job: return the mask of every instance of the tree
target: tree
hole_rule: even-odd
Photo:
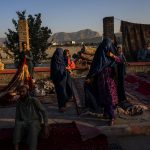
[[[28,19],[29,31],[30,45],[30,49],[33,55],[34,63],[34,64],[38,63],[42,60],[46,59],[47,57],[46,50],[50,45],[52,43],[48,43],[48,39],[49,39],[52,33],[50,29],[47,27],[43,27],[42,24],[41,15],[40,13],[38,14],[33,15],[35,16],[29,15],[28,14],[27,21]],[[14,31],[10,29],[8,29],[8,33],[5,33],[7,37],[7,39],[5,43],[7,48],[11,51],[14,55],[15,64],[17,65],[19,60],[18,56],[19,52],[19,39],[17,29],[18,31],[18,21],[17,21],[14,19],[12,19],[12,24],[13,22],[16,31]],[[17,11],[16,14],[18,15],[18,19],[26,19],[26,12],[25,10],[21,12]]]

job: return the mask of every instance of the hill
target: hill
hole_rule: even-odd
[[[52,35],[51,39],[52,39],[56,42],[61,43],[69,41],[73,41],[80,42],[89,41],[90,43],[90,38],[93,42],[94,39],[99,38],[100,38],[100,36],[98,32],[94,31],[93,31],[90,29],[84,29],[86,30],[82,30],[75,32],[68,33],[64,32],[54,33],[56,34]]]

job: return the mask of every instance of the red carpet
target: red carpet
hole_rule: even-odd
[[[133,84],[137,84],[137,88],[135,90],[140,93],[144,95],[150,95],[150,81],[142,78],[143,77],[141,77],[137,75],[127,75],[125,79],[126,82]]]
[[[138,81],[138,80],[137,76],[133,75],[127,75],[125,79],[126,81],[130,83],[134,83]]]
[[[95,137],[92,137],[95,133],[96,129],[91,127],[87,127],[88,126],[81,125],[82,126],[80,129],[80,125],[75,125],[77,124],[74,122],[72,123],[67,123],[51,124],[50,127],[50,134],[48,139],[39,138],[38,147],[38,149],[36,150],[108,150],[108,146],[107,137],[103,134],[95,135]],[[0,149],[3,150],[13,150],[12,138],[13,130],[14,129],[10,128],[8,129],[1,129],[0,132]],[[25,145],[22,145],[22,150],[28,150]],[[93,129],[94,133],[91,137],[91,135]],[[80,133],[81,129],[82,131],[82,133]],[[90,133],[89,137],[88,134],[88,133]],[[84,130],[82,130],[83,129],[84,126]],[[86,133],[85,133],[86,131],[88,132]],[[90,131],[87,130],[92,130]],[[83,138],[81,137],[84,136]],[[86,138],[85,136],[86,134]]]
[[[137,89],[136,90],[144,95],[150,95],[150,82],[146,82],[146,81],[139,80],[139,85]]]

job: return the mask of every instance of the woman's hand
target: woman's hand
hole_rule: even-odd
[[[109,51],[109,52],[106,53],[106,55],[114,59],[116,61],[114,62],[121,63],[121,59],[117,56],[113,54],[113,53]]]

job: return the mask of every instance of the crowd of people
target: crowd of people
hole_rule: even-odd
[[[90,111],[98,113],[103,113],[104,118],[109,118],[109,125],[114,125],[115,116],[114,109],[116,108],[117,104],[126,101],[126,97],[124,87],[124,80],[126,60],[122,50],[122,46],[116,46],[113,41],[108,38],[104,38],[102,42],[99,45],[95,53],[93,60],[86,78],[84,83],[85,99],[85,105]],[[20,62],[16,74],[5,90],[11,93],[10,91],[14,90],[18,91],[19,98],[16,105],[16,112],[15,125],[14,138],[15,150],[19,150],[19,144],[23,137],[27,134],[27,142],[29,146],[30,150],[35,150],[37,145],[37,139],[41,129],[41,124],[43,119],[44,125],[44,129],[45,135],[48,135],[48,127],[47,129],[48,121],[48,116],[46,111],[38,99],[35,98],[31,95],[33,87],[33,57],[31,52],[27,48],[27,43],[22,43],[23,48],[20,52]],[[50,79],[53,83],[55,87],[55,91],[57,96],[58,105],[58,109],[62,114],[66,109],[67,102],[72,101],[74,97],[74,86],[72,80],[72,70],[76,68],[75,64],[71,57],[70,53],[68,49],[56,48],[56,49],[51,59],[50,72]]]
[[[110,119],[110,125],[113,125],[115,117],[114,110],[119,102],[121,104],[126,101],[126,98],[124,86],[124,78],[126,71],[126,66],[127,62],[125,57],[123,53],[121,45],[116,45],[113,40],[111,40],[108,38],[104,38],[102,42],[99,45],[96,51],[91,65],[84,84],[85,98],[85,106],[91,111],[98,113],[103,113],[103,116]],[[73,84],[70,70],[75,68],[75,64],[71,61],[70,57],[69,50],[64,50],[64,52],[62,48],[57,48],[53,55],[51,62],[51,79],[55,86],[57,96],[59,111],[61,112],[65,111],[65,107],[67,102],[73,97],[74,89],[73,90],[74,85]]]

